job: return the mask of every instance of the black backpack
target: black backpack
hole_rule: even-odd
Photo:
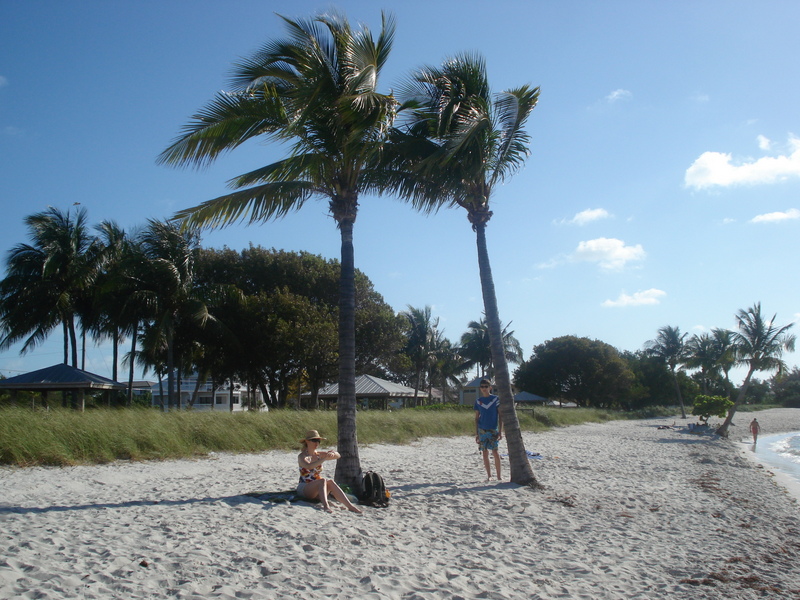
[[[360,504],[376,507],[384,507],[388,506],[390,494],[386,488],[383,478],[379,474],[369,471],[364,474],[362,482],[362,494],[360,500]]]

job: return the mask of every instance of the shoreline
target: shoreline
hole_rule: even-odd
[[[743,440],[737,443],[739,450],[745,458],[767,471],[770,475],[774,477],[776,482],[785,489],[798,501],[800,501],[800,481],[797,477],[790,474],[780,467],[758,455],[752,441],[748,442]],[[769,435],[781,436],[786,435],[791,435],[797,431],[787,431]],[[800,464],[798,468],[800,471]]]
[[[168,597],[193,599],[360,598],[473,600],[478,598],[705,599],[798,598],[800,586],[800,506],[769,471],[748,459],[740,442],[690,434],[682,427],[658,430],[674,418],[578,425],[537,434],[524,433],[526,448],[544,456],[531,464],[542,487],[534,490],[509,483],[488,482],[473,437],[425,438],[406,446],[378,445],[359,447],[362,467],[382,474],[393,495],[388,509],[365,508],[362,517],[342,510],[328,515],[310,503],[272,503],[245,495],[257,491],[284,491],[296,485],[296,452],[276,451],[244,455],[220,454],[201,459],[69,467],[0,468],[0,521],[7,550],[0,560],[0,597],[38,598],[137,599]],[[757,413],[766,435],[783,426],[800,431],[800,409],[775,409]],[[742,429],[754,413],[742,413],[734,419]],[[503,459],[504,476],[508,478],[508,460]],[[322,474],[332,476],[332,464]]]

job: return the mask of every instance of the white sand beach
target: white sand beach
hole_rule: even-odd
[[[0,468],[0,598],[61,599],[179,598],[183,599],[370,598],[414,600],[431,599],[717,599],[800,598],[800,505],[767,469],[744,456],[749,413],[739,413],[729,441],[692,435],[684,429],[657,429],[673,419],[584,425],[525,435],[526,447],[544,456],[532,464],[543,489],[534,490],[507,483],[487,482],[473,438],[425,439],[411,445],[361,447],[361,466],[383,474],[394,496],[388,509],[365,508],[362,516],[339,510],[330,515],[307,503],[271,503],[244,494],[260,490],[279,491],[292,488],[296,480],[295,452],[270,452],[254,455],[217,455],[204,459],[55,468]],[[800,409],[777,409],[757,413],[764,434],[800,430]]]

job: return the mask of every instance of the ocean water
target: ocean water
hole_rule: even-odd
[[[775,435],[759,436],[758,442],[754,450],[755,455],[762,461],[775,469],[784,473],[800,484],[800,432],[794,432]]]

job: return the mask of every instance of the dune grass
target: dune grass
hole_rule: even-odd
[[[178,411],[165,413],[150,409],[97,409],[81,413],[64,409],[34,411],[24,408],[0,408],[0,464],[22,466],[45,465],[62,466],[80,464],[104,463],[116,460],[145,460],[179,458],[204,455],[210,452],[257,452],[276,449],[298,449],[298,439],[309,429],[316,429],[327,438],[327,444],[335,445],[337,441],[337,419],[335,411],[315,411],[276,410],[265,413],[234,413]],[[359,444],[404,444],[422,437],[472,435],[474,431],[474,414],[472,409],[453,409],[440,410],[359,411],[357,424]],[[540,431],[547,428],[622,418],[643,418],[655,414],[637,415],[592,409],[538,408],[534,411],[519,410],[520,425],[524,431]]]

